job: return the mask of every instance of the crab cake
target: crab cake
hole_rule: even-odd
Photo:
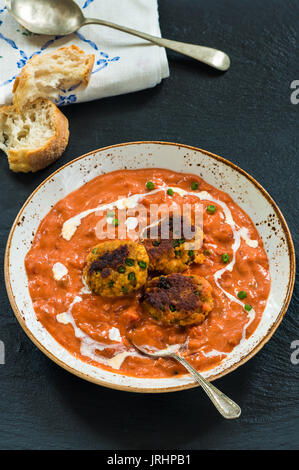
[[[173,214],[169,218],[169,234],[168,238],[164,238],[162,224],[160,223],[157,230],[158,236],[156,239],[146,238],[143,242],[149,257],[149,270],[167,274],[177,272],[182,272],[186,270],[191,263],[197,263],[202,264],[206,258],[199,249],[191,249],[192,247],[186,245],[192,245],[196,239],[202,242],[203,238],[202,230],[198,228],[195,231],[195,225],[190,223],[188,219],[178,215]],[[184,224],[191,229],[193,235],[196,231],[196,235],[189,239],[185,238],[181,238],[183,233]]]
[[[212,309],[213,307],[212,288],[209,282],[205,278],[197,276],[188,276],[178,273],[174,273],[169,275],[156,277],[149,281],[141,300],[144,310],[152,316],[156,320],[163,324],[169,325],[188,326],[201,323]]]
[[[146,283],[149,258],[143,245],[129,241],[123,241],[115,240],[104,242],[94,247],[87,257],[87,263],[84,269],[83,275],[89,288],[96,294],[107,297],[122,296],[130,293],[142,287]]]

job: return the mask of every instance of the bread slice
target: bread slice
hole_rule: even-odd
[[[23,113],[19,113],[14,105],[0,107],[0,148],[7,154],[10,168],[13,172],[34,172],[43,168],[49,165],[61,156],[67,145],[69,136],[68,120],[51,100],[39,99],[24,108]]]
[[[94,55],[89,55],[74,45],[68,47],[64,47],[46,54],[36,55],[24,66],[20,74],[15,80],[13,88],[14,97],[13,103],[17,108],[19,112],[27,105],[39,98],[45,98],[50,99],[55,102],[60,94],[64,91],[76,86],[88,84],[94,63]]]

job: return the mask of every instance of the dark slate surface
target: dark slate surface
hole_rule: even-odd
[[[270,193],[282,209],[295,239],[298,226],[298,198],[295,189],[298,177],[298,106],[290,103],[290,83],[299,78],[296,51],[296,30],[298,26],[299,6],[297,0],[175,0],[162,0],[160,4],[161,27],[165,37],[223,48],[232,58],[232,69],[226,74],[218,74],[198,64],[170,53],[171,77],[155,88],[130,95],[67,107],[65,112],[70,121],[71,135],[69,147],[61,159],[51,167],[34,175],[14,175],[8,170],[5,158],[1,158],[1,209],[2,219],[0,236],[2,257],[11,224],[24,201],[42,180],[61,165],[79,155],[103,146],[137,140],[163,140],[180,142],[200,147],[228,158],[253,175]],[[0,365],[0,448],[13,449],[232,449],[299,449],[299,403],[298,390],[299,366],[290,362],[291,342],[299,339],[298,314],[294,296],[285,318],[275,335],[259,354],[238,370],[216,383],[242,406],[242,417],[237,421],[229,422],[222,419],[199,389],[165,395],[139,395],[105,389],[86,382],[66,372],[50,361],[30,342],[17,323],[10,307],[2,279],[1,294],[0,338],[6,345],[6,365]]]

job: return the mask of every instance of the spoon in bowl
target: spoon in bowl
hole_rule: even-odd
[[[149,351],[148,348],[139,346],[133,343],[134,347],[144,354],[156,358],[162,357],[165,358],[172,358],[176,360],[186,368],[190,372],[193,377],[201,386],[222,416],[227,419],[233,419],[238,418],[241,414],[241,409],[237,404],[204,378],[186,359],[179,354],[179,348],[177,345],[173,345],[163,350],[154,351]]]
[[[221,71],[226,71],[230,66],[230,60],[227,54],[219,50],[202,46],[179,42],[158,37],[100,19],[90,18],[85,18],[79,6],[72,0],[6,0],[7,11],[24,27],[32,33],[47,35],[68,35],[73,33],[83,26],[90,24],[96,24],[112,28],[137,36],[162,47],[165,47],[193,58],[214,68]]]

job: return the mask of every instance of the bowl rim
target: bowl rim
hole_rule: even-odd
[[[252,176],[232,162],[222,157],[197,147],[178,143],[163,141],[132,141],[108,146],[93,150],[78,157],[68,162],[59,168],[42,181],[29,196],[20,209],[14,221],[7,240],[4,261],[4,275],[6,288],[9,300],[15,316],[23,330],[32,342],[49,358],[54,362],[69,372],[87,381],[112,389],[141,393],[162,393],[185,390],[199,386],[197,383],[192,383],[175,386],[159,388],[146,388],[109,383],[97,378],[89,376],[88,374],[77,370],[65,363],[48,350],[32,333],[27,326],[17,305],[10,281],[9,270],[9,260],[11,243],[15,229],[24,210],[34,196],[42,187],[58,173],[62,170],[75,162],[83,159],[92,154],[111,149],[131,145],[145,145],[149,144],[162,145],[170,145],[176,147],[181,147],[198,152],[198,151],[214,159],[223,163],[244,176],[258,189],[271,205],[281,224],[283,230],[286,236],[290,266],[290,272],[287,290],[281,309],[276,320],[259,343],[239,361],[228,368],[219,373],[209,377],[209,382],[222,377],[235,370],[257,354],[270,339],[280,324],[287,311],[291,298],[294,286],[296,266],[294,245],[291,234],[286,221],[282,213],[276,203],[266,190]]]

